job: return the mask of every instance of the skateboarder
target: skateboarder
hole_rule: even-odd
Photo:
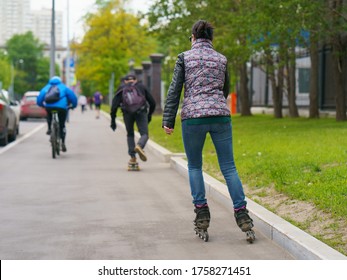
[[[116,129],[116,124],[115,120],[119,106],[123,113],[123,117],[127,132],[128,153],[130,156],[130,160],[128,164],[128,170],[139,170],[136,158],[137,153],[142,161],[147,161],[147,156],[143,150],[149,138],[148,133],[148,124],[151,120],[152,113],[154,112],[156,104],[154,99],[145,86],[140,82],[138,82],[136,76],[131,73],[122,79],[122,83],[119,88],[118,88],[112,101],[111,114],[111,123],[110,127],[114,132]],[[135,122],[141,136],[135,145],[134,128]]]

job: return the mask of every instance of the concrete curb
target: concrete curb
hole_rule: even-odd
[[[347,257],[310,235],[291,224],[248,198],[247,199],[248,204],[247,207],[251,214],[255,224],[255,230],[259,230],[268,238],[273,241],[292,255],[297,259],[308,260],[347,260]],[[217,200],[228,208],[232,208],[232,204],[230,198],[226,185],[215,179],[204,172],[204,178],[206,189],[206,193],[215,200]],[[183,158],[172,157],[170,161],[171,167],[177,170],[182,175],[188,179],[187,163]]]
[[[298,228],[248,198],[247,199],[247,207],[251,214],[255,224],[255,230],[259,230],[268,238],[284,249],[295,258],[301,260],[347,260],[347,257],[334,249]],[[145,148],[165,162],[170,162],[170,166],[183,176],[188,179],[188,174],[187,161],[183,159],[184,154],[175,154],[157,144],[149,139]],[[208,196],[218,201],[228,208],[232,208],[232,204],[230,198],[226,185],[215,179],[206,173],[204,173],[204,179],[206,188],[206,192]],[[117,124],[125,129],[124,124],[117,121]],[[136,132],[134,136],[139,137],[139,133]]]

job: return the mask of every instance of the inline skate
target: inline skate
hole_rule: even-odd
[[[253,230],[252,229],[254,225],[253,226],[253,221],[248,214],[248,210],[246,208],[243,208],[239,209],[234,212],[234,216],[236,220],[237,225],[239,226],[242,231],[246,233],[246,239],[249,243],[253,243],[255,239],[255,234]]]
[[[128,165],[128,171],[138,171],[140,170],[138,162],[137,163],[136,158],[133,157],[129,160]]]
[[[210,215],[209,208],[206,203],[206,205],[205,205],[201,207],[195,207],[194,212],[196,213],[196,217],[193,223],[194,223],[195,229],[194,227],[195,233],[197,235],[206,242],[208,241],[209,237],[207,230],[208,226],[209,228],[210,219]]]

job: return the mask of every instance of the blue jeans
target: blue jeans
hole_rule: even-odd
[[[184,146],[188,161],[189,181],[194,205],[207,203],[205,195],[205,188],[202,169],[202,152],[207,133],[209,133],[211,137],[216,150],[220,169],[225,179],[232,202],[233,200],[234,209],[240,208],[246,205],[245,197],[242,184],[239,178],[236,167],[234,162],[232,140],[232,130],[231,123],[221,123],[189,125],[184,120],[182,123],[182,133]]]

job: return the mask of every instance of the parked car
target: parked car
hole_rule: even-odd
[[[38,106],[36,102],[39,91],[27,91],[23,96],[21,103],[20,119],[22,120],[26,120],[28,118],[46,118],[47,114],[46,110],[43,108]]]
[[[21,105],[19,101],[11,97],[8,91],[4,90],[2,90],[3,94],[7,99],[10,103],[10,106],[14,111],[16,115],[18,126],[20,122],[20,117]],[[17,134],[19,134],[19,129],[18,132]]]
[[[0,92],[0,146],[4,146],[8,144],[9,141],[13,141],[16,139],[19,129],[19,121],[17,121],[16,113],[15,112],[11,107],[10,101],[7,98],[4,94],[2,90]]]

